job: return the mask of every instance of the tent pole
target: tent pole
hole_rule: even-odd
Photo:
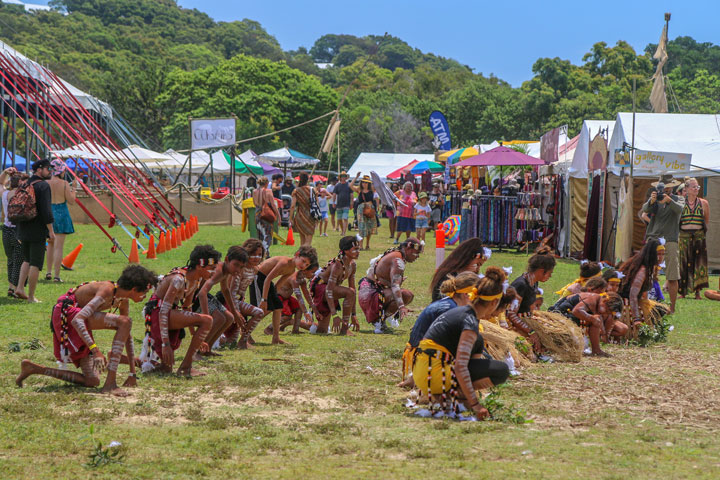
[[[636,80],[637,79],[633,78],[632,102],[632,129],[631,152],[631,158],[630,173],[631,179],[633,176],[633,171],[635,151],[635,130],[636,108]]]

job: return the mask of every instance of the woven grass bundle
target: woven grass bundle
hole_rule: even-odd
[[[536,332],[540,339],[542,344],[549,352],[556,361],[575,362],[581,362],[584,344],[583,335],[581,329],[570,320],[561,314],[544,311],[534,311],[532,315],[523,319]]]
[[[661,322],[662,318],[670,312],[669,306],[649,299],[640,299],[639,304],[645,323],[655,326]]]
[[[515,363],[516,368],[522,368],[530,366],[534,356],[531,345],[527,343],[527,353],[520,352],[516,346],[516,340],[525,341],[523,337],[514,332],[493,323],[484,320],[480,320],[483,330],[482,336],[484,340],[486,349],[495,360],[504,361],[509,352]]]

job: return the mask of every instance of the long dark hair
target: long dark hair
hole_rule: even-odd
[[[642,292],[649,290],[651,285],[655,267],[658,263],[657,258],[657,249],[659,245],[659,241],[654,239],[649,239],[640,251],[631,257],[621,265],[619,269],[625,276],[621,281],[619,292],[625,298],[629,298],[630,289],[634,279],[641,267],[645,267],[646,272],[646,276],[641,289]]]
[[[461,272],[479,254],[483,254],[483,245],[481,240],[477,237],[473,237],[462,242],[442,263],[437,269],[430,283],[430,291],[432,292],[435,288],[448,274]]]

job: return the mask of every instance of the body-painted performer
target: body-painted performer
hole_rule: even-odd
[[[618,293],[621,280],[625,277],[623,273],[618,271],[611,267],[605,270],[602,275],[602,278],[606,280],[607,284],[606,293]]]
[[[563,314],[579,326],[587,326],[593,356],[608,357],[612,356],[600,349],[600,339],[607,339],[610,335],[623,338],[628,332],[628,326],[618,320],[621,316],[624,307],[622,298],[617,293],[600,294],[585,292],[561,298],[549,311]]]
[[[528,325],[523,318],[531,314],[537,307],[537,298],[538,294],[542,295],[539,288],[539,283],[548,281],[551,277],[556,264],[556,261],[549,247],[540,247],[528,261],[528,267],[526,272],[512,282],[511,286],[515,289],[521,300],[513,303],[506,313],[506,317],[510,323],[509,327],[526,337],[531,342],[536,353],[543,353],[543,348],[539,337]]]
[[[116,378],[118,365],[121,361],[123,348],[128,352],[125,358],[130,367],[130,374],[123,387],[136,387],[136,380],[133,343],[131,332],[131,320],[128,315],[129,299],[136,303],[142,301],[149,290],[157,284],[157,275],[138,265],[129,265],[123,272],[117,282],[101,281],[86,283],[70,290],[60,298],[53,308],[51,325],[53,333],[54,352],[56,359],[64,364],[70,361],[77,367],[81,367],[82,373],[56,368],[47,368],[27,360],[21,361],[21,372],[15,381],[19,387],[29,375],[43,375],[90,387],[97,387],[100,382],[99,373],[106,368],[108,372],[102,392],[122,396],[126,393],[117,387]],[[93,337],[93,330],[110,329],[116,331],[108,358],[102,354]],[[117,308],[117,313],[105,311]]]
[[[483,357],[484,342],[479,319],[493,316],[504,296],[506,274],[501,268],[489,267],[483,278],[476,278],[475,285],[468,294],[470,304],[449,310],[434,321],[419,344],[414,355],[413,368],[413,377],[422,399],[428,399],[433,407],[439,403],[443,410],[457,413],[456,399],[461,398],[480,420],[490,413],[478,403],[476,391],[490,388],[504,382],[509,375],[509,367],[503,362]]]
[[[359,281],[358,300],[368,322],[374,325],[376,333],[382,333],[386,328],[385,322],[387,318],[394,316],[397,322],[403,319],[409,311],[407,307],[412,301],[414,297],[413,293],[402,287],[406,262],[415,262],[423,250],[424,245],[417,238],[411,237],[394,248],[390,249],[370,261],[370,266],[364,278]]]
[[[311,282],[310,288],[313,298],[313,304],[317,312],[318,332],[324,333],[328,331],[330,319],[333,319],[332,330],[342,335],[352,335],[350,328],[351,323],[356,332],[360,329],[356,314],[356,286],[355,282],[356,264],[362,241],[361,237],[351,236],[344,236],[339,243],[339,252],[337,256],[329,261],[315,276]],[[337,316],[337,311],[340,307],[340,299],[344,300],[342,306],[342,318]],[[347,287],[342,285],[347,279]]]
[[[411,330],[409,339],[402,357],[402,375],[404,382],[398,386],[413,387],[412,377],[407,374],[411,372],[413,358],[415,350],[434,321],[446,312],[459,306],[464,306],[469,304],[468,294],[476,284],[478,279],[477,273],[471,272],[462,272],[455,276],[450,275],[440,286],[441,299],[433,302],[424,309],[418,316]]]
[[[482,265],[491,258],[492,253],[490,249],[483,246],[482,241],[478,238],[474,237],[464,241],[450,253],[436,270],[430,283],[430,289],[432,293],[432,301],[436,301],[443,297],[439,288],[450,275],[456,275],[462,272],[470,272],[478,274]]]
[[[620,284],[619,292],[622,297],[628,300],[633,326],[637,327],[644,322],[649,324],[653,323],[652,319],[648,318],[653,304],[645,298],[653,283],[656,267],[664,262],[665,250],[664,240],[658,240],[651,238],[646,241],[642,249],[622,264],[618,270],[624,274]]]
[[[312,297],[308,287],[308,281],[312,280],[319,267],[318,263],[314,262],[302,271],[297,271],[289,277],[289,281],[277,286],[277,292],[283,304],[280,330],[282,331],[289,325],[293,326],[292,333],[295,334],[299,333],[300,328],[310,330],[313,324],[313,317],[314,309]],[[311,310],[306,306],[310,304]]]
[[[250,291],[251,295],[251,302],[263,310],[265,316],[272,311],[272,344],[286,344],[279,338],[280,323],[283,305],[277,294],[276,286],[272,280],[278,277],[277,284],[282,285],[289,281],[290,276],[297,270],[303,270],[317,260],[317,253],[313,247],[304,246],[299,248],[293,257],[279,256],[268,258],[259,265],[253,286]]]
[[[177,371],[178,375],[197,376],[205,374],[192,368],[194,354],[202,347],[212,326],[212,319],[210,315],[195,313],[191,311],[193,299],[202,281],[208,279],[220,260],[220,253],[210,245],[195,246],[191,253],[187,266],[174,269],[162,279],[144,310],[146,333],[140,358],[143,363],[143,371],[153,370],[159,363],[161,371],[170,372],[175,360],[175,352],[179,347],[185,335],[185,328],[190,327],[192,338],[186,354]]]
[[[227,343],[232,347],[243,349],[251,348],[254,343],[251,334],[263,318],[264,312],[258,306],[245,302],[245,294],[248,288],[255,280],[258,268],[264,256],[264,248],[261,241],[252,237],[243,243],[242,247],[248,255],[248,260],[238,273],[231,278],[230,285],[230,298],[226,298],[222,291],[215,296],[228,308],[228,301],[234,302],[236,310],[242,314],[240,321],[229,326],[224,333]]]
[[[221,292],[223,294],[222,298],[232,298],[230,291],[230,282],[238,275],[245,266],[248,260],[248,256],[245,250],[240,246],[231,246],[228,250],[224,261],[219,262],[212,276],[203,283],[197,295],[194,312],[213,316],[213,324],[206,340],[211,349],[222,333],[228,329],[234,322],[240,325],[245,324],[243,315],[252,315],[254,308],[246,308],[244,312],[238,308],[239,304],[230,301],[226,306],[221,300],[210,294],[212,287],[219,283]],[[207,353],[212,353],[210,349]]]

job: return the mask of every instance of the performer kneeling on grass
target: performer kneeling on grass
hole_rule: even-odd
[[[175,268],[162,279],[144,310],[146,332],[141,356],[143,372],[154,370],[159,363],[162,372],[171,372],[175,360],[174,353],[179,347],[185,335],[185,328],[190,327],[192,339],[186,354],[177,371],[178,375],[199,376],[205,374],[192,368],[194,354],[202,347],[208,348],[205,340],[212,326],[212,316],[190,312],[192,301],[202,280],[208,279],[220,259],[220,253],[210,245],[195,246],[191,253],[187,266]]]
[[[296,334],[300,333],[300,328],[310,330],[313,325],[313,312],[308,311],[306,301],[313,307],[312,296],[308,290],[307,281],[313,279],[319,267],[318,262],[314,262],[302,271],[297,271],[290,276],[289,281],[277,286],[277,292],[283,304],[280,329],[282,332],[289,325],[293,326],[291,333]],[[304,316],[305,321],[301,320]]]
[[[478,274],[471,272],[463,272],[455,276],[450,275],[440,286],[440,292],[443,297],[427,306],[418,316],[411,330],[409,339],[402,357],[402,372],[403,382],[397,386],[412,388],[413,384],[412,375],[408,376],[412,367],[412,361],[415,350],[432,324],[439,316],[448,311],[459,306],[464,306],[469,304],[468,294],[474,287],[478,279]]]
[[[579,278],[564,287],[555,293],[564,297],[573,294],[580,293],[582,288],[584,288],[587,282],[592,278],[601,276],[602,266],[598,263],[585,260],[580,263],[580,271]]]
[[[414,237],[410,237],[395,248],[390,249],[370,261],[370,266],[366,273],[366,277],[360,280],[358,292],[359,303],[365,315],[367,322],[373,324],[375,328],[375,333],[383,333],[387,328],[385,323],[387,318],[394,316],[394,327],[409,313],[407,306],[412,302],[414,295],[409,290],[401,288],[404,280],[404,274],[406,262],[415,262],[423,250],[424,244]]]
[[[493,315],[504,295],[506,275],[502,269],[495,267],[488,267],[484,278],[476,280],[476,284],[468,294],[470,304],[449,310],[432,323],[416,350],[413,365],[413,377],[423,400],[428,398],[434,410],[435,404],[440,403],[443,410],[448,411],[447,399],[449,395],[451,411],[457,414],[456,399],[460,397],[479,419],[489,416],[488,411],[479,404],[475,391],[490,388],[506,381],[509,375],[509,368],[504,362],[485,358],[482,354],[484,345],[479,319]],[[460,392],[456,391],[459,384]]]
[[[255,307],[245,304],[248,308],[238,310],[236,302],[229,302],[226,307],[221,301],[210,293],[213,286],[219,283],[224,298],[232,298],[229,286],[230,280],[236,277],[245,266],[248,259],[247,253],[241,246],[231,246],[228,250],[224,261],[218,263],[211,277],[203,283],[193,303],[193,312],[212,316],[213,324],[206,340],[210,348],[203,354],[219,356],[219,354],[212,352],[212,347],[219,338],[221,334],[225,331],[235,322],[239,325],[245,324],[242,315],[252,315]]]
[[[251,293],[251,302],[263,310],[265,316],[272,311],[272,333],[269,327],[265,333],[272,334],[272,344],[286,344],[279,338],[280,323],[283,307],[282,301],[278,297],[273,279],[279,277],[278,285],[283,285],[297,269],[301,271],[318,260],[315,248],[308,246],[301,246],[293,257],[280,256],[270,257],[259,265],[258,270]]]
[[[655,320],[668,311],[662,306],[662,311],[653,315],[654,305],[661,305],[644,298],[653,285],[655,267],[664,263],[665,251],[664,240],[648,239],[642,249],[622,264],[619,270],[625,275],[620,284],[619,292],[622,297],[627,299],[631,310],[633,326],[636,330],[643,322],[653,325]]]
[[[551,278],[556,262],[550,247],[540,247],[528,261],[528,270],[510,284],[516,291],[520,298],[520,302],[514,302],[506,312],[506,316],[510,323],[509,327],[529,339],[536,354],[541,355],[544,351],[539,337],[528,325],[523,319],[524,316],[531,315],[533,310],[537,308],[537,296],[542,294],[538,283],[546,282]]]
[[[264,248],[261,241],[253,237],[244,242],[242,247],[248,255],[248,260],[238,273],[232,277],[229,290],[231,295],[227,299],[221,290],[215,297],[228,309],[230,301],[235,304],[235,309],[241,314],[242,318],[235,318],[236,322],[230,325],[224,332],[226,342],[231,348],[248,349],[254,342],[251,336],[252,332],[263,318],[264,312],[258,307],[244,301],[246,289],[254,282],[257,273],[257,269],[261,262],[264,255]]]
[[[600,339],[607,341],[610,335],[623,338],[628,332],[628,326],[618,320],[621,316],[623,308],[623,300],[617,293],[601,294],[584,292],[561,298],[549,311],[563,314],[579,326],[587,326],[591,347],[592,356],[610,357],[611,355],[600,349]]]
[[[611,267],[605,270],[602,275],[602,278],[606,280],[607,284],[606,293],[618,293],[621,280],[624,278],[624,274],[618,271]]]
[[[108,372],[102,392],[122,396],[127,394],[116,386],[117,365],[121,362],[123,347],[127,352],[126,362],[130,365],[130,374],[123,386],[132,387],[137,385],[136,380],[133,341],[131,334],[131,320],[128,315],[130,299],[137,304],[144,299],[148,291],[157,284],[157,275],[139,265],[131,265],[125,268],[117,282],[105,281],[90,282],[71,289],[59,299],[53,308],[51,326],[53,333],[54,352],[56,359],[64,365],[70,360],[82,369],[81,373],[55,368],[48,368],[26,360],[21,361],[21,373],[16,379],[16,384],[21,387],[24,380],[31,375],[43,375],[90,387],[96,387],[100,384],[99,373],[106,367]],[[116,330],[108,360],[103,355],[93,339],[92,331],[102,329]],[[103,312],[116,307],[118,314]]]
[[[361,247],[362,237],[346,236],[339,241],[339,253],[322,268],[313,279],[310,286],[318,322],[317,331],[325,334],[328,330],[330,319],[333,318],[332,330],[340,334],[352,336],[349,328],[351,320],[353,328],[358,332],[359,328],[356,313],[356,287],[355,283],[356,263]],[[340,306],[340,299],[343,299],[342,312],[342,319],[337,316],[337,310]],[[348,283],[347,287],[341,286],[346,279]]]

